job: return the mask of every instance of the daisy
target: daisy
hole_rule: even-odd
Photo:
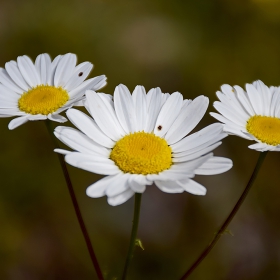
[[[52,62],[49,54],[42,54],[36,57],[35,65],[28,56],[18,56],[17,61],[10,61],[5,64],[5,69],[0,68],[0,117],[8,117],[19,116],[9,123],[9,129],[13,129],[29,121],[49,119],[58,122],[65,122],[67,119],[58,114],[75,105],[81,105],[81,101],[84,97],[84,93],[86,89],[98,90],[106,85],[106,77],[103,75],[85,81],[93,66],[90,62],[84,62],[76,66],[77,58],[75,54],[68,53],[68,54],[57,56]]]
[[[267,151],[280,151],[280,88],[274,87],[269,88],[261,81],[256,81],[251,84],[246,84],[246,92],[241,87],[237,86],[232,87],[228,85],[223,85],[220,91],[217,92],[217,96],[221,102],[214,102],[214,106],[220,114],[214,113],[209,113],[215,118],[223,123],[224,123],[224,131],[232,135],[236,135],[246,139],[258,142],[248,147],[262,152]]]
[[[131,95],[126,86],[120,85],[115,88],[114,97],[92,91],[86,91],[86,100],[85,105],[92,118],[76,109],[71,109],[66,112],[69,119],[80,131],[73,128],[60,126],[55,129],[55,136],[75,151],[69,151],[58,149],[54,151],[64,154],[66,162],[76,167],[95,173],[107,176],[88,187],[86,192],[89,197],[100,197],[107,195],[109,204],[114,206],[125,202],[136,193],[143,193],[148,185],[155,184],[162,192],[173,193],[180,193],[185,191],[197,195],[205,195],[206,191],[205,187],[191,179],[197,174],[208,175],[223,173],[232,167],[232,161],[228,159],[214,156],[210,152],[221,144],[221,140],[228,135],[222,131],[222,124],[218,123],[213,124],[189,136],[184,137],[191,132],[199,122],[207,110],[209,99],[204,96],[200,96],[193,100],[183,100],[183,96],[178,92],[171,94],[163,94],[159,88],[152,89],[146,94],[144,87],[138,85]]]

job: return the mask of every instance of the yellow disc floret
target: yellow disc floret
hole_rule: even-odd
[[[252,117],[247,121],[247,125],[246,127],[247,131],[257,138],[259,140],[264,143],[275,146],[280,144],[280,120],[279,118],[264,116],[256,115]]]
[[[60,87],[56,87],[47,85],[40,85],[34,88],[33,88],[28,91],[23,93],[18,101],[18,105],[20,110],[30,114],[34,115],[38,114],[47,115],[54,112],[61,107],[69,100],[69,96],[67,91]]]
[[[148,174],[157,174],[162,171],[169,169],[172,164],[172,151],[165,139],[163,139],[151,133],[139,132],[127,135],[118,141],[112,150],[110,157],[121,170],[126,173],[139,174],[147,175]]]

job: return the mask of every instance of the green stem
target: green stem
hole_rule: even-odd
[[[245,189],[234,207],[229,215],[216,234],[211,242],[205,249],[198,258],[186,272],[180,279],[181,280],[187,279],[187,277],[191,274],[204,258],[205,258],[215,245],[221,236],[227,228],[229,224],[232,220],[236,214],[246,197],[252,185],[255,180],[264,160],[267,154],[267,152],[261,152],[258,159],[257,163],[249,181]]]
[[[84,222],[83,219],[75,194],[67,168],[65,163],[64,158],[62,155],[57,153],[59,160],[65,179],[69,192],[75,211],[78,221],[84,237],[87,247],[89,253],[94,267],[99,280],[104,280],[98,261],[92,246],[91,241]],[[48,120],[45,122],[49,133],[53,141],[55,148],[59,147],[59,143],[53,132],[51,121]]]
[[[122,280],[124,280],[126,279],[129,266],[133,257],[133,254],[136,242],[138,226],[140,213],[141,200],[142,194],[138,193],[135,193],[135,197],[134,212],[133,222],[131,234],[130,243],[128,252],[124,269],[122,277]]]

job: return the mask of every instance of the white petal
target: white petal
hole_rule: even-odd
[[[54,77],[56,72],[57,66],[59,62],[63,56],[62,55],[58,55],[52,62],[50,68],[48,69],[47,80],[48,78],[47,84],[50,85],[54,85]]]
[[[190,179],[185,180],[179,181],[177,182],[179,186],[183,187],[185,191],[195,195],[205,195],[207,191],[205,187],[198,183]]]
[[[197,169],[195,170],[195,174],[200,175],[214,175],[223,173],[227,171],[231,168],[233,164],[231,160],[226,158],[220,157],[214,157],[210,158]]]
[[[110,138],[115,141],[117,141],[125,134],[122,128],[117,119],[114,109],[107,99],[93,91],[87,91],[86,96],[90,112],[99,127],[104,133],[106,135]]]
[[[234,108],[225,105],[225,104],[216,101],[213,105],[217,111],[230,120],[236,124],[243,126],[246,124],[247,118],[244,118],[235,111]]]
[[[135,132],[136,130],[136,121],[135,110],[133,102],[132,97],[128,89],[125,85],[119,84],[121,85],[117,86],[114,92],[114,102],[116,114],[121,125],[124,131],[128,134],[131,132]]]
[[[24,116],[16,118],[11,121],[10,122],[8,126],[9,129],[12,130],[25,123],[28,121],[28,116]]]
[[[116,176],[114,181],[111,181],[109,185],[107,187],[105,192],[107,196],[112,197],[112,196],[116,196],[120,194],[129,189],[128,178],[129,178],[129,174],[126,173],[119,176]]]
[[[103,178],[91,185],[86,189],[86,192],[87,196],[95,198],[101,197],[105,195],[105,192],[107,188],[110,183],[115,181],[116,177],[120,175],[114,175],[112,176],[107,176]]]
[[[255,86],[258,92],[259,92],[262,99],[262,106],[263,110],[262,111],[262,115],[269,116],[270,112],[271,101],[272,95],[271,91],[269,89],[262,81],[259,80],[254,82],[254,86]]]
[[[184,189],[179,185],[178,185],[176,181],[155,181],[156,186],[162,191],[168,193],[180,193],[184,192]]]
[[[254,115],[255,113],[253,108],[249,100],[248,94],[240,87],[238,86],[234,86],[235,91],[237,92],[237,96],[240,102],[250,116]]]
[[[254,86],[250,84],[246,84],[246,89],[249,97],[250,103],[251,103],[253,108],[255,112],[255,114],[259,115],[263,115],[262,97],[260,92],[259,94],[258,90],[254,87]]]
[[[219,142],[214,144],[206,147],[204,147],[198,151],[193,152],[195,151],[190,150],[188,154],[180,157],[181,153],[174,154],[173,157],[173,162],[182,162],[191,160],[195,159],[212,151],[222,144],[222,142]]]
[[[90,172],[99,174],[104,175],[114,175],[120,173],[120,171],[118,167],[114,164],[114,162],[107,158],[90,155],[87,155],[76,152],[72,152],[72,153],[65,156],[65,160],[67,163],[76,167]]]
[[[40,84],[48,84],[50,72],[51,70],[51,59],[49,55],[45,53],[43,54],[38,55],[35,61],[35,65],[40,77]]]
[[[58,149],[54,149],[54,152],[64,155],[66,155],[72,153],[72,151],[70,151],[62,149],[56,148]]]
[[[97,125],[95,121],[91,118],[82,112],[75,109],[69,109],[66,113],[70,121],[80,130],[93,140],[99,144],[108,148],[112,148],[115,144],[115,142],[111,140],[108,136],[103,133]]]
[[[28,115],[28,120],[32,121],[45,120],[47,119],[47,116],[39,114],[35,115]]]
[[[118,195],[113,197],[108,197],[108,203],[112,206],[116,206],[122,204],[132,197],[134,195],[134,191],[133,191],[130,189],[127,190],[121,194]]]
[[[275,146],[268,145],[264,143],[255,143],[255,144],[248,146],[251,150],[252,149],[262,152],[267,151],[274,150]]]
[[[22,94],[23,90],[23,89],[18,86],[10,77],[5,69],[1,68],[0,69],[0,82],[6,87],[12,91],[16,92],[18,94]]]
[[[219,123],[215,123],[206,127],[199,131],[188,136],[184,138],[180,141],[176,143],[171,146],[173,152],[176,153],[183,152],[189,150],[191,150],[205,143],[208,143],[209,140],[213,144],[219,141],[223,138],[224,138],[223,129],[223,125]]]
[[[74,150],[79,151],[83,153],[89,153],[91,154],[103,156],[108,158],[110,153],[110,151],[104,147],[98,144],[91,139],[90,138],[79,131],[73,128],[69,127],[57,126],[54,133],[58,139]]]
[[[207,97],[203,96],[199,96],[190,103],[185,103],[185,105],[183,106],[179,115],[170,128],[167,133],[165,137],[165,138],[169,144],[172,144],[177,142],[180,140],[196,127],[196,126],[202,118],[204,115],[207,109],[209,103],[209,99]]]
[[[70,91],[76,88],[77,87],[86,79],[93,67],[94,66],[90,63],[88,62],[84,62],[76,66],[72,74],[72,75],[68,81],[65,86],[66,91]]]
[[[147,94],[147,100],[148,112],[147,121],[146,125],[145,132],[151,132],[154,130],[157,119],[161,108],[161,104],[162,94],[160,88],[154,88],[156,89],[151,89]]]
[[[27,83],[31,87],[35,87],[40,84],[40,78],[38,73],[33,63],[29,57],[25,55],[23,56],[19,56],[17,60],[18,64],[18,67],[23,77]]]
[[[49,118],[52,122],[53,121],[61,123],[67,122],[67,119],[64,117],[58,114],[49,114],[48,116],[48,120]]]
[[[169,97],[162,107],[158,116],[154,130],[154,134],[160,137],[164,136],[170,128],[173,123],[179,114],[180,111],[182,106],[183,100],[182,94],[178,93],[180,92],[175,92]]]
[[[57,87],[62,86],[60,87],[64,87],[72,75],[73,72],[77,61],[77,57],[75,54],[67,53],[69,54],[65,54],[60,60],[57,66],[54,77],[54,85]]]
[[[148,112],[146,99],[146,95],[145,88],[142,86],[136,86],[136,87],[132,94],[132,97],[134,105],[136,118],[136,122],[135,124],[136,126],[135,131],[144,131],[146,127],[147,117]]]
[[[141,184],[135,181],[133,177],[133,175],[129,177],[129,185],[132,190],[137,193],[142,193],[146,190],[146,186],[145,184]]]
[[[17,63],[16,65],[15,61],[10,61],[5,64],[5,68],[8,73],[10,77],[14,82],[17,85],[25,91],[28,91],[29,89],[29,88],[18,68]]]
[[[76,88],[70,91],[69,94],[70,98],[77,97],[75,96],[80,96],[84,95],[85,91],[88,90],[92,90],[96,91],[100,89],[106,85],[106,79],[107,79],[105,75],[101,75],[85,81],[80,85]]]

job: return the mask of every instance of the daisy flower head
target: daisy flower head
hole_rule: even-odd
[[[246,91],[238,86],[232,87],[228,85],[223,85],[217,95],[220,101],[214,102],[214,108],[221,114],[213,113],[209,113],[215,118],[223,123],[224,123],[224,131],[229,134],[239,136],[246,139],[258,142],[248,147],[262,152],[267,151],[280,151],[280,88],[276,87],[267,87],[262,81],[258,80],[250,84],[246,84]]]
[[[191,179],[197,174],[207,175],[223,173],[232,167],[231,160],[219,157],[214,157],[211,151],[220,145],[223,138],[228,135],[222,131],[222,124],[216,123],[186,137],[200,121],[208,107],[208,97],[200,96],[193,100],[183,100],[183,96],[178,92],[171,94],[163,94],[159,88],[151,89],[147,94],[143,86],[137,86],[131,95],[127,87],[123,85],[118,85],[113,96],[87,90],[85,106],[93,118],[75,109],[69,109],[66,113],[69,119],[79,130],[60,126],[55,129],[55,136],[75,151],[69,151],[58,149],[54,151],[64,154],[66,162],[76,167],[92,172],[107,176],[88,187],[86,192],[89,197],[101,197],[107,195],[109,204],[114,206],[125,202],[136,193],[143,193],[148,185],[154,184],[161,190],[168,193],[180,193],[185,191],[198,195],[205,195],[206,191],[205,187]]]
[[[64,55],[58,55],[52,62],[49,54],[41,54],[36,58],[35,63],[26,55],[17,57],[17,61],[11,61],[6,63],[5,68],[0,68],[0,117],[9,117],[18,116],[9,123],[9,129],[13,129],[29,121],[49,119],[58,122],[64,122],[68,120],[60,115],[61,112],[75,105],[80,105],[84,96],[85,91],[89,89],[98,90],[106,85],[106,77],[102,75],[85,81],[93,66],[90,62],[84,62],[76,66],[77,58],[75,54],[68,53]]]

